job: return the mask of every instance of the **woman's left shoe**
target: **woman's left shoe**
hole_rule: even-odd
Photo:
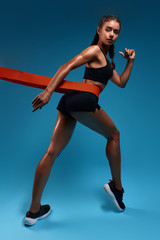
[[[109,183],[104,185],[104,188],[109,195],[112,199],[115,205],[118,209],[120,211],[124,211],[125,209],[125,204],[123,202],[123,195],[124,191],[123,187],[121,190],[118,190],[115,186],[115,182],[114,184],[113,180],[109,180],[111,181]]]
[[[26,214],[26,216],[24,220],[24,224],[27,226],[31,226],[35,224],[37,221],[46,217],[50,214],[51,210],[51,209],[49,205],[42,205],[41,204],[40,209],[37,213],[33,213],[29,211]]]

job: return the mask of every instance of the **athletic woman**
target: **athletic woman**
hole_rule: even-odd
[[[123,198],[124,188],[122,187],[121,172],[120,134],[114,123],[107,113],[102,109],[98,103],[99,98],[95,94],[88,92],[72,90],[64,94],[61,98],[57,107],[58,115],[53,132],[50,144],[47,150],[37,167],[35,174],[32,196],[32,200],[29,211],[27,213],[24,221],[25,225],[33,225],[40,219],[44,218],[49,215],[51,209],[49,205],[41,205],[41,196],[50,174],[51,169],[55,160],[70,141],[72,135],[76,125],[77,121],[100,134],[107,140],[106,149],[106,154],[109,164],[111,170],[112,180],[103,186],[106,192],[110,195],[119,211],[125,211],[125,205],[123,202]],[[55,90],[72,70],[86,64],[85,73],[82,82],[89,84],[94,84],[101,88],[103,91],[109,79],[114,83],[121,88],[124,88],[130,76],[135,56],[135,50],[125,48],[125,53],[119,52],[127,61],[126,67],[121,75],[118,74],[115,69],[115,64],[113,60],[114,56],[114,44],[120,34],[121,26],[121,22],[119,18],[110,14],[109,16],[103,16],[98,23],[96,34],[92,43],[92,44],[72,59],[60,67],[44,91],[38,95],[36,97],[32,102],[33,108],[33,112],[42,107],[49,102],[51,96]],[[107,57],[107,51],[112,60],[111,64]]]

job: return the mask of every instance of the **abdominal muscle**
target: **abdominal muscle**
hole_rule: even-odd
[[[84,79],[83,78],[82,83],[92,84],[98,86],[103,90],[105,87],[106,86],[102,83],[94,81],[88,79]]]

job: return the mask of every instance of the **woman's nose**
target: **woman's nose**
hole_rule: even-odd
[[[111,30],[110,37],[111,38],[113,38],[114,34],[113,30],[112,32]]]

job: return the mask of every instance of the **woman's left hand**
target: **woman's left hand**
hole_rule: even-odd
[[[122,56],[128,60],[130,59],[134,60],[135,56],[135,50],[133,49],[129,49],[125,48],[125,53],[119,51],[119,52]]]

